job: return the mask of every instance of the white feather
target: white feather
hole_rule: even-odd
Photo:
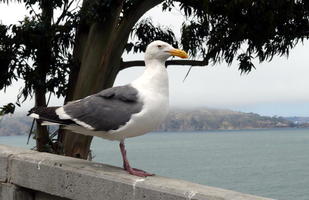
[[[37,119],[39,119],[39,115],[35,113],[33,113],[29,115],[31,117]]]
[[[44,126],[53,125],[60,125],[57,123],[55,123],[47,121],[44,121],[40,124]]]
[[[86,123],[75,118],[73,118],[65,112],[63,107],[61,107],[55,110],[55,111],[59,118],[65,120],[69,119],[72,120],[79,125],[91,130],[95,130],[93,129],[95,128],[90,125]]]
[[[153,130],[157,128],[160,124],[166,117],[168,113],[169,105],[168,78],[167,72],[163,63],[153,62],[148,64],[146,69],[143,75],[138,79],[134,81],[131,85],[138,90],[139,98],[143,103],[142,111],[131,116],[131,119],[123,126],[116,130],[109,131],[107,135],[102,135],[103,138],[110,139],[122,140],[126,138],[142,135]],[[163,65],[162,67],[156,65]]]
[[[72,117],[70,116],[65,112],[63,107],[59,107],[59,108],[55,110],[55,111],[59,118],[60,119],[66,120],[67,119],[72,119]]]

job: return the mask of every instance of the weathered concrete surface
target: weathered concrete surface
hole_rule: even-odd
[[[19,187],[9,183],[0,183],[0,200],[70,200],[68,199],[55,196],[40,192],[38,192]]]
[[[7,162],[8,158],[6,156],[2,155],[1,157],[0,155],[0,182],[4,182],[6,181],[7,173],[7,167],[8,163]],[[1,153],[1,149],[0,151]]]
[[[0,200],[33,200],[33,195],[31,192],[21,188],[15,186],[15,185],[4,183],[0,183]]]
[[[45,193],[39,192],[38,191],[35,195],[35,199],[33,200],[70,200],[68,199],[59,197],[50,195]]]
[[[227,190],[205,186],[184,181],[157,176],[144,178],[136,177],[128,174],[120,168],[92,162],[50,154],[24,150],[23,152],[15,151],[14,148],[0,145],[0,159],[8,155],[7,164],[8,168],[6,178],[10,183],[37,191],[40,191],[48,194],[75,200],[98,200],[102,199],[107,200],[165,200],[186,200],[190,199],[195,200],[267,200],[267,198],[258,197]],[[6,152],[3,155],[2,151]]]
[[[36,153],[33,151],[28,150],[21,148],[13,147],[3,146],[5,145],[0,145],[0,182],[6,182],[8,170],[9,168],[9,158],[14,155],[28,153],[26,154],[32,153]]]

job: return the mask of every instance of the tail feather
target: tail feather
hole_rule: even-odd
[[[60,119],[56,112],[55,111],[60,107],[35,107],[30,110],[29,111],[27,115],[36,119],[43,125],[47,125],[51,123],[65,125],[73,124],[75,123],[71,120],[66,120]],[[50,122],[50,123],[46,123],[46,122]]]

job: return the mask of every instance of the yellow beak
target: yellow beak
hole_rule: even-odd
[[[181,58],[188,58],[189,57],[187,53],[185,51],[178,49],[172,49],[174,50],[170,50],[169,53],[173,56],[177,56]]]

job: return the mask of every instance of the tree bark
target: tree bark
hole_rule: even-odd
[[[66,95],[64,104],[74,99],[73,97],[75,89],[76,82],[78,78],[79,73],[82,60],[82,56],[85,50],[88,37],[89,36],[90,26],[87,22],[87,21],[82,18],[80,23],[77,29],[74,48],[73,51],[73,65],[71,66],[68,87],[69,88]],[[72,148],[68,142],[68,138],[65,146],[64,144],[66,135],[70,135],[71,133],[70,131],[60,128],[58,132],[58,136],[57,140],[59,144],[62,144],[58,150],[58,154],[64,154],[64,149],[72,149]],[[86,150],[88,145],[90,145],[91,139],[90,141],[86,142]],[[87,2],[86,0],[83,2],[83,6]],[[73,139],[72,136],[66,136],[72,139],[73,141]],[[73,154],[67,152],[69,156]],[[78,157],[77,155],[74,157]],[[78,150],[73,150],[76,151]],[[86,153],[81,153],[84,154]]]
[[[46,107],[46,96],[45,98],[46,90],[46,80],[47,70],[51,60],[51,38],[49,32],[51,26],[51,22],[53,15],[53,7],[49,1],[45,0],[46,1],[42,1],[42,12],[41,17],[42,21],[41,22],[44,27],[40,43],[37,52],[37,61],[38,59],[36,70],[38,85],[34,90],[35,96],[35,106],[40,107]],[[36,137],[36,145],[38,151],[51,151],[49,144],[50,140],[48,131],[46,126],[42,126],[37,122]]]
[[[90,28],[87,40],[83,47],[78,48],[83,48],[82,55],[75,55],[80,56],[81,60],[80,68],[77,77],[72,79],[76,79],[75,84],[71,89],[73,89],[72,95],[72,99],[79,99],[97,92],[105,88],[112,86],[118,72],[117,65],[113,67],[109,66],[109,59],[111,59],[112,46],[114,34],[113,34],[118,24],[118,19],[121,11],[122,5],[118,3],[111,8],[113,15],[103,23],[93,23]],[[82,135],[74,133],[66,133],[64,140],[64,151],[65,155],[75,157],[86,159],[88,158],[89,151],[92,139],[92,137]]]
[[[47,152],[51,150],[48,147],[49,141],[49,134],[46,126],[41,126],[40,123],[35,123],[37,124],[36,133],[36,147],[38,151],[43,152]],[[35,106],[42,107],[46,107],[45,89],[44,88],[42,89],[37,88],[36,90],[35,88]]]

